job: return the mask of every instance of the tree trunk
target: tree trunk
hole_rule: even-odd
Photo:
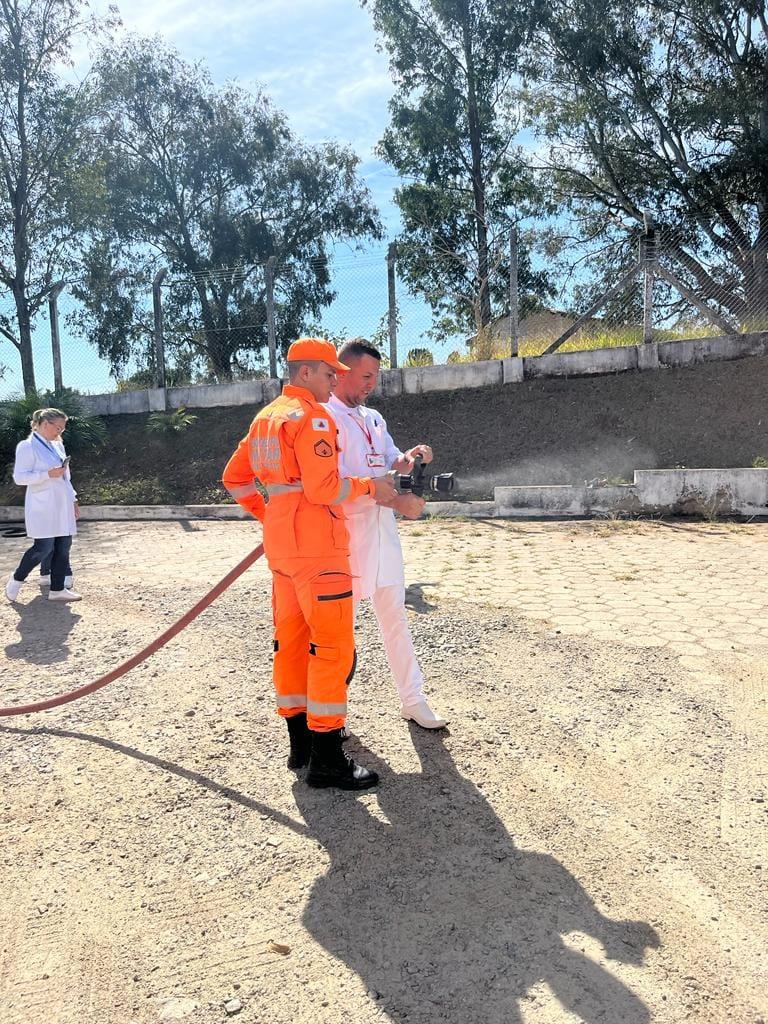
[[[461,5],[463,44],[467,81],[467,112],[472,168],[472,184],[474,203],[475,229],[477,248],[477,310],[478,330],[485,328],[491,320],[491,311],[489,281],[489,265],[485,193],[485,183],[483,174],[482,159],[481,129],[476,87],[476,76],[472,46],[469,4],[465,1]]]
[[[763,331],[768,330],[768,258],[766,251],[765,239],[759,240],[752,251],[750,265],[745,277],[746,315],[742,323],[742,329],[746,331]]]
[[[36,392],[36,385],[33,356],[30,320],[26,296],[23,291],[14,287],[14,294],[19,332],[19,350],[21,361],[23,386],[26,396]]]
[[[231,382],[233,377],[231,361],[231,348],[228,329],[219,326],[208,295],[204,281],[198,281],[196,288],[200,300],[203,325],[206,341],[207,356],[210,369],[215,376],[218,382]]]

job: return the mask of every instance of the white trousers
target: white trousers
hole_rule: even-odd
[[[405,587],[397,585],[378,587],[370,598],[379,626],[391,672],[402,704],[406,706],[424,700],[423,693],[424,676],[417,662],[410,629],[405,610]],[[355,605],[355,610],[359,605],[359,600]]]

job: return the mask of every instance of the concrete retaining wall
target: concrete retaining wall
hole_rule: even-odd
[[[496,487],[494,491],[496,514],[501,517],[531,516],[538,517],[580,517],[598,514],[691,515],[712,518],[723,516],[768,517],[768,469],[736,468],[732,469],[676,469],[635,471],[633,484],[622,485],[532,486]]]
[[[578,485],[512,486],[494,488],[494,497],[497,516],[505,518],[526,517],[583,517],[597,514],[618,513],[639,513],[641,510],[632,485]]]
[[[526,379],[590,376],[631,371],[649,371],[664,367],[676,367],[714,360],[730,360],[768,354],[768,331],[750,334],[706,338],[530,357],[386,370],[381,373],[377,393],[386,397],[519,383]],[[159,389],[82,397],[84,407],[92,415],[109,415],[150,412],[163,409],[238,406],[244,405],[259,406],[273,399],[280,391],[282,381],[266,380],[168,389],[166,393]]]
[[[527,357],[523,359],[525,378],[553,377],[588,376],[621,372],[638,369],[638,346],[628,346],[620,348],[589,350],[565,353],[556,353],[534,357]]]
[[[81,506],[81,521],[147,521],[210,520],[252,520],[251,516],[238,505],[191,505]],[[448,501],[427,503],[427,515],[436,518],[462,517],[473,518],[489,518],[495,516],[495,501]],[[0,506],[0,523],[24,523],[24,506]]]
[[[725,469],[640,470],[634,473],[634,490],[644,511],[671,514],[715,516],[721,515],[768,516],[768,469],[738,468]]]
[[[768,354],[768,332],[757,332],[743,335],[710,337],[677,342],[663,342],[658,344],[659,360],[662,365],[673,367],[718,360],[724,361],[754,356],[762,356]]]
[[[494,488],[494,501],[461,501],[431,502],[427,504],[427,515],[431,517],[504,518],[538,518],[589,517],[595,515],[693,515],[711,519],[723,516],[768,517],[768,469],[737,468],[733,469],[680,469],[635,471],[633,484],[619,485],[604,484],[520,486],[502,486]],[[83,521],[105,521],[206,519],[227,520],[250,519],[239,505],[151,506],[83,506],[82,514]],[[0,522],[23,522],[23,506],[0,506]]]

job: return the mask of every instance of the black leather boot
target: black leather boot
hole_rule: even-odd
[[[286,766],[291,770],[299,770],[309,765],[312,741],[312,734],[308,729],[306,713],[302,713],[286,718],[289,735],[290,745],[290,752]]]
[[[357,790],[366,789],[376,785],[380,779],[376,773],[358,765],[344,754],[342,747],[341,729],[328,732],[311,732],[312,746],[308,772],[306,778],[307,784],[316,788],[336,787],[347,790]]]

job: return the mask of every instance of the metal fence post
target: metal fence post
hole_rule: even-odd
[[[270,256],[267,261],[265,267],[266,303],[270,375],[270,379],[278,379],[277,366],[275,309],[274,304],[274,287],[276,256]]]
[[[516,226],[512,225],[510,229],[510,258],[509,281],[509,316],[510,338],[510,354],[513,358],[519,355],[519,304],[518,281],[518,236]]]
[[[61,281],[51,287],[48,300],[54,380],[54,392],[59,395],[63,390],[63,381],[58,312],[58,298],[65,286],[65,282]]]
[[[166,374],[163,329],[163,314],[160,288],[168,272],[164,267],[156,275],[153,281],[152,286],[154,325],[155,371],[155,387],[166,389]]]
[[[640,240],[640,262],[643,267],[643,343],[650,344],[653,339],[653,290],[655,267],[657,260],[657,233],[653,218],[649,213],[643,213],[644,232]]]
[[[397,368],[397,313],[395,267],[397,252],[395,242],[389,244],[386,257],[387,267],[388,297],[388,323],[390,350],[390,367],[393,369]]]

